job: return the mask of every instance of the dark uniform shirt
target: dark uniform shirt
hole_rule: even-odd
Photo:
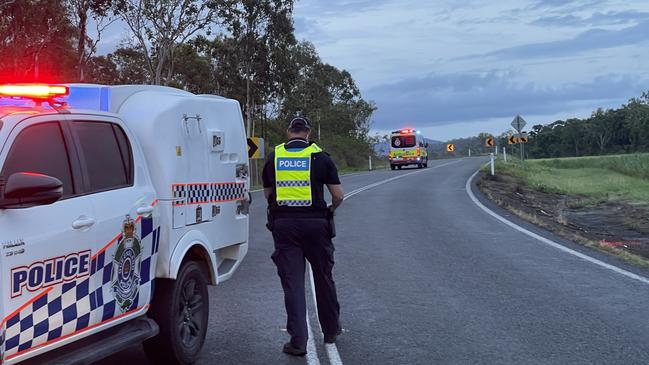
[[[324,198],[324,184],[340,184],[340,180],[338,174],[336,166],[328,154],[324,152],[315,153],[311,155],[311,177],[312,206],[308,207],[296,207],[278,206],[276,202],[276,193],[275,188],[276,176],[274,163],[275,155],[274,151],[267,156],[262,175],[263,184],[264,188],[273,188],[273,191],[269,198],[269,205],[272,212],[277,213],[306,214],[313,213],[326,212],[327,204]],[[312,144],[302,139],[292,139],[284,145],[289,151],[292,149],[303,149]]]

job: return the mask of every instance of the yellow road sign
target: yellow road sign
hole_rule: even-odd
[[[455,150],[455,146],[452,144],[447,144],[447,152],[453,152]]]
[[[257,137],[251,137],[247,139],[248,149],[248,155],[249,159],[260,159],[264,158],[264,139]]]
[[[485,143],[487,147],[494,147],[494,138],[492,137],[490,137],[486,139]]]
[[[525,136],[524,137],[520,137],[519,139],[519,143],[527,143],[529,140],[529,138]]]
[[[515,135],[510,135],[508,139],[508,144],[517,144],[519,142],[517,137],[513,136]]]

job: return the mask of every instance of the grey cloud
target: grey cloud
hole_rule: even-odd
[[[308,3],[309,12],[317,16],[325,14],[329,15],[333,15],[342,13],[346,14],[356,12],[363,12],[372,9],[379,8],[386,4],[392,2],[389,0],[328,0],[326,1],[314,1]]]
[[[557,8],[574,10],[578,10],[592,7],[598,4],[604,3],[608,0],[578,0],[574,1],[558,0],[537,0],[532,3],[529,8],[534,9],[540,9]]]
[[[617,30],[593,29],[584,32],[571,39],[549,42],[529,44],[502,49],[480,55],[472,55],[459,58],[463,60],[472,59],[482,57],[488,57],[502,59],[510,59],[556,57],[574,55],[586,51],[610,48],[641,43],[649,41],[649,20],[645,20],[636,25]]]
[[[432,74],[424,78],[405,80],[394,84],[384,85],[368,90],[365,94],[377,103],[374,128],[381,129],[395,128],[405,123],[412,123],[421,128],[448,123],[485,120],[492,118],[508,117],[519,113],[525,115],[549,115],[580,107],[617,106],[643,90],[642,80],[630,75],[603,75],[595,78],[592,82],[567,84],[559,88],[540,88],[530,82],[521,86],[510,81],[517,73],[494,71],[481,74]]]
[[[591,26],[614,25],[635,23],[649,19],[649,13],[645,12],[631,11],[624,11],[622,12],[608,12],[604,13],[598,12],[593,14],[589,17],[578,17],[570,14],[568,15],[558,15],[542,17],[532,22],[531,24],[543,26]]]

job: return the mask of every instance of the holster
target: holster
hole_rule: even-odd
[[[274,217],[270,209],[271,208],[267,208],[267,219],[266,228],[270,231],[272,232],[274,228]]]
[[[327,220],[329,227],[330,238],[332,238],[336,237],[336,231],[335,224],[334,213],[333,211],[329,211],[327,215]]]

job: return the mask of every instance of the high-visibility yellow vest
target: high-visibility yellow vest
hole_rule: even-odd
[[[311,154],[323,151],[317,145],[313,144],[299,151],[290,151],[286,149],[284,143],[275,147],[275,159],[274,163],[276,175],[276,198],[277,204],[281,206],[300,207],[307,207],[312,205],[311,176]]]

